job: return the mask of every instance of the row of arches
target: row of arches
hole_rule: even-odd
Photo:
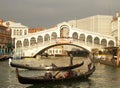
[[[115,44],[113,40],[109,40],[105,38],[101,38],[97,36],[94,36],[83,33],[80,34],[76,32],[73,32],[72,35],[73,40],[76,40],[84,42],[83,43],[95,45],[110,46],[114,46]],[[43,43],[43,42],[52,40],[57,38],[58,36],[56,32],[52,32],[51,34],[40,35],[36,37],[37,36],[34,37],[26,38],[23,40],[17,40],[16,43],[16,48],[20,47],[33,46],[33,45]]]
[[[99,38],[98,36],[94,36],[94,37],[91,35],[80,34],[79,36],[77,32],[74,32],[72,36],[73,36],[73,39],[80,39],[78,40],[83,41],[88,44],[95,44],[93,45],[97,44],[96,45],[109,46],[114,46],[115,44],[113,40],[108,40],[105,38]]]

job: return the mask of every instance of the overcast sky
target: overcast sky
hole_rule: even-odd
[[[11,20],[22,24],[31,28],[39,27],[48,28],[52,27],[62,22],[76,19],[80,19],[95,15],[112,15],[114,16],[116,11],[119,11],[120,13],[120,0],[0,0],[0,18],[1,18],[5,21]]]

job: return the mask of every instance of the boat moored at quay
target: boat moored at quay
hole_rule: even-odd
[[[99,62],[99,63],[107,65],[116,67],[120,67],[120,47],[105,47],[101,49],[97,49],[96,52],[92,53],[92,55],[90,56],[92,56],[91,60],[94,62]]]

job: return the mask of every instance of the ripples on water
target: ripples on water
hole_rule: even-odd
[[[95,64],[96,66],[96,70],[93,74],[89,79],[90,80],[88,80],[84,82],[79,82],[78,80],[78,82],[63,84],[55,85],[57,84],[51,85],[49,83],[49,86],[46,82],[46,85],[24,85],[19,83],[16,77],[15,70],[12,68],[11,70],[10,67],[8,65],[8,61],[2,61],[4,62],[0,62],[0,88],[120,88],[120,68],[116,68],[108,66],[107,66],[100,64]],[[65,57],[62,58],[60,57],[53,59],[46,59],[38,60],[39,64],[40,63],[48,64],[55,63],[59,66],[61,65],[62,66],[66,64],[68,65],[69,63],[69,59]],[[42,74],[41,72],[37,71],[29,71],[27,70],[23,71],[24,70],[20,71],[20,74],[24,75],[22,76],[32,75],[32,76],[34,75],[39,76],[37,75]],[[78,63],[83,60],[86,61],[88,61],[82,58],[74,58],[74,63]],[[83,68],[79,68],[82,69],[84,72],[84,69],[85,71],[87,66],[84,65]],[[29,62],[31,62],[30,59]]]

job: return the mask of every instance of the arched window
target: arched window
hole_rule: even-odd
[[[17,49],[18,47],[22,47],[22,43],[19,39],[16,44]]]
[[[51,36],[51,39],[56,39],[57,37],[57,35],[54,31]]]
[[[92,37],[93,36],[89,35],[87,37],[87,43],[93,44],[92,43]]]
[[[100,44],[100,39],[97,37],[95,37],[94,40],[94,44],[98,44],[96,45]]]
[[[17,30],[17,35],[19,35],[19,30]]]
[[[73,39],[78,39],[78,33],[76,32],[75,31],[72,35]]]
[[[114,45],[114,43],[111,39],[108,43],[108,46],[113,47]]]
[[[24,39],[23,44],[23,46],[29,46],[29,40],[28,39]]]
[[[66,25],[62,25],[60,29],[60,37],[69,37],[69,27]]]
[[[101,42],[102,47],[103,46],[107,46],[107,42],[106,39],[102,39]]]
[[[36,40],[33,36],[30,40],[30,45],[35,45],[36,44]]]
[[[17,30],[14,30],[14,35],[17,35]]]
[[[22,30],[20,30],[20,35],[22,35]]]
[[[27,30],[24,30],[24,35],[27,35]]]
[[[79,40],[85,42],[85,34],[80,34]]]
[[[42,43],[43,41],[43,37],[42,36],[38,36],[37,41],[37,43]]]
[[[45,41],[49,41],[50,39],[50,38],[49,34],[46,34],[44,38]]]

